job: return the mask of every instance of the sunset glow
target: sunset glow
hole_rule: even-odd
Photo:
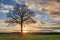
[[[21,25],[20,25],[21,23],[20,22],[22,18],[24,22],[23,21],[22,28],[23,28],[23,33],[28,33],[28,32],[41,32],[41,31],[45,31],[45,30],[49,32],[60,32],[60,0],[21,0],[20,2],[19,0],[0,0],[0,32],[20,32],[21,31]],[[27,8],[28,10],[24,9],[24,11],[22,11],[22,13],[19,13],[20,11],[19,12],[18,11],[15,11],[17,9],[18,10],[18,9],[21,10],[21,7],[19,6],[19,8],[18,7],[15,9],[16,4],[19,4],[19,5],[26,5],[27,7],[24,7],[24,8]],[[32,16],[32,15],[29,15],[30,12],[28,10],[30,10],[33,11],[33,13],[34,15]],[[24,16],[23,18],[20,17],[20,15],[18,15],[18,14],[22,14]],[[11,15],[13,18],[10,18],[10,16],[9,15]],[[30,16],[33,20],[31,21]],[[24,15],[28,15],[28,16],[24,16]],[[11,12],[11,14],[8,14],[9,13]],[[27,12],[25,12],[25,10],[27,11]],[[8,24],[7,22],[9,20]],[[32,21],[35,21],[35,22],[32,22]],[[27,12],[29,12],[28,14]],[[6,15],[7,13],[8,15]],[[50,31],[52,29],[52,31]],[[11,22],[10,19],[11,19]],[[16,15],[14,16],[14,15]],[[25,19],[25,18],[27,18]],[[12,19],[14,19],[12,20]],[[15,22],[15,21],[17,21]],[[48,29],[50,29],[48,30]],[[18,14],[17,14],[18,13]],[[26,13],[26,14],[25,13]],[[28,19],[29,19],[29,20]],[[31,21],[31,22],[30,21]],[[8,26],[9,26],[9,27]]]
[[[23,33],[27,33],[26,29],[24,32],[23,30]]]
[[[23,27],[23,33],[27,33],[27,28],[25,27]]]

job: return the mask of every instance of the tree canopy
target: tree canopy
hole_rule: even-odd
[[[12,9],[14,10],[9,10],[9,13],[7,13],[7,19],[9,19],[5,22],[8,22],[12,24],[16,23],[19,24],[22,22],[28,22],[26,21],[33,22],[35,21],[32,19],[35,15],[33,11],[30,9],[28,9],[28,6],[24,3],[26,2],[22,1],[21,4],[16,4],[16,6]]]

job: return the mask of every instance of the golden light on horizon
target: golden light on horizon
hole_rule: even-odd
[[[23,33],[27,33],[28,31],[27,30],[28,28],[27,27],[23,27]]]
[[[27,33],[26,29],[25,31],[24,29],[23,33]]]

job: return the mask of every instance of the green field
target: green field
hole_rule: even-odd
[[[0,40],[60,40],[60,35],[24,35],[23,37],[13,34],[0,34]]]

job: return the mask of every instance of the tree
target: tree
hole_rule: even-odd
[[[21,28],[21,35],[23,35],[23,23],[28,21],[31,22],[36,22],[32,19],[35,15],[34,12],[31,10],[27,8],[29,7],[25,4],[24,0],[23,2],[22,0],[20,4],[15,4],[17,5],[13,8],[14,9],[9,11],[11,12],[7,13],[7,18],[8,20],[6,22],[12,25],[14,25],[16,22],[16,24],[20,24]]]

